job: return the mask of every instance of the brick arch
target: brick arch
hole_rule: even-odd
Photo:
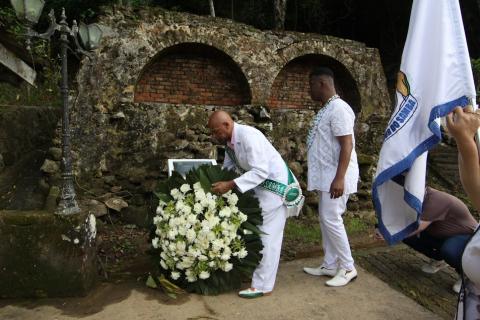
[[[134,102],[155,102],[175,104],[230,106],[251,104],[251,93],[249,84],[243,72],[230,56],[215,47],[200,43],[189,42],[174,45],[163,50],[159,53],[144,67],[136,84]]]
[[[343,99],[349,103],[353,110],[357,113],[361,111],[361,97],[355,80],[347,68],[339,61],[331,57],[319,54],[307,54],[295,58],[288,62],[280,71],[277,75],[272,85],[267,103],[271,108],[310,108],[314,106],[314,101],[310,99],[309,88],[309,73],[316,67],[324,66],[330,68],[334,72],[336,89],[338,93]]]

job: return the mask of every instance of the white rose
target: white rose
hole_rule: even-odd
[[[248,216],[241,212],[239,212],[238,215],[239,219],[243,222],[247,221],[248,217]]]
[[[210,225],[208,220],[203,220],[201,223],[202,229],[205,233],[209,232],[210,230]]]
[[[200,182],[196,182],[193,186],[194,191],[195,190],[199,190],[202,189],[201,183]]]
[[[156,209],[156,214],[160,215],[163,214],[164,210],[162,209],[164,208],[159,205]]]
[[[232,194],[228,196],[227,201],[230,204],[228,205],[235,206],[238,202],[238,196],[234,193],[232,193]]]
[[[220,258],[220,259],[224,261],[228,261],[231,257],[231,255],[229,254],[223,253]]]
[[[229,262],[225,263],[223,270],[223,271],[228,272],[231,270],[232,270],[233,266],[233,264],[231,263],[227,263]]]
[[[209,199],[207,200],[208,202],[208,207],[210,210],[214,210],[216,206],[216,201],[213,199]]]
[[[211,231],[207,233],[207,237],[208,241],[213,241],[216,237],[214,232]]]
[[[171,277],[173,280],[177,280],[180,276],[180,273],[175,271],[171,273]]]
[[[156,216],[153,218],[153,222],[155,225],[161,222],[162,222],[163,218],[162,220],[162,217],[158,216]]]
[[[200,271],[199,278],[202,279],[208,279],[210,277],[210,273],[206,271],[202,271],[201,273]]]
[[[219,239],[216,239],[212,241],[212,249],[214,252],[218,252],[222,249],[223,245],[223,241]]]
[[[160,263],[161,267],[166,270],[168,269],[168,268],[164,260],[162,259],[161,258]]]
[[[187,281],[190,282],[194,282],[198,279],[193,275],[189,275],[191,276],[187,276]]]
[[[253,234],[253,232],[247,229],[244,229],[243,232],[246,236],[247,235]]]
[[[226,218],[230,217],[231,213],[231,209],[229,207],[226,207],[222,208],[219,212],[219,216],[222,217],[228,217]]]
[[[185,194],[186,193],[191,190],[190,185],[186,184],[184,184],[180,187],[180,191]]]
[[[168,237],[170,240],[174,240],[176,237],[178,233],[177,230],[173,229],[169,230],[168,235]]]
[[[242,259],[246,257],[248,254],[247,250],[244,248],[242,248],[238,253],[238,258]]]
[[[178,228],[178,234],[184,236],[186,235],[187,229],[185,226],[181,225]]]
[[[189,242],[193,242],[195,240],[196,236],[196,234],[194,230],[192,229],[188,229],[186,233],[186,237]]]
[[[186,246],[185,242],[181,241],[180,241],[176,243],[176,247],[178,252],[180,253],[184,253],[186,248]]]
[[[220,223],[220,219],[218,217],[214,216],[211,217],[211,218],[207,220],[208,222],[209,228],[212,229],[218,224]]]
[[[203,209],[203,206],[199,203],[198,202],[194,204],[194,208],[193,211],[198,214],[202,213]]]
[[[187,205],[182,208],[183,214],[184,212],[187,216],[188,215],[192,212],[192,208],[189,206]]]
[[[187,222],[192,225],[194,225],[197,221],[197,216],[194,214],[189,214],[186,218],[186,222]]]
[[[177,199],[180,195],[180,193],[178,189],[177,188],[173,188],[170,192],[170,195],[175,199]]]
[[[159,240],[160,239],[156,237],[152,239],[152,246],[156,249],[158,248]]]
[[[200,203],[202,206],[203,207],[207,208],[209,205],[209,200],[206,198],[202,198],[201,200],[200,198]]]
[[[177,212],[182,211],[185,206],[185,203],[181,200],[177,201],[177,202],[175,206],[175,208]]]
[[[201,201],[205,199],[207,199],[206,195],[203,189],[199,189],[194,191],[195,195],[196,201]]]

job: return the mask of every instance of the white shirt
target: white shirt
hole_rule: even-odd
[[[261,206],[264,211],[268,211],[273,210],[283,205],[282,198],[278,195],[259,186],[265,179],[269,179],[287,184],[288,180],[288,173],[286,164],[279,153],[259,130],[253,127],[234,123],[234,125],[231,142],[239,166],[246,172],[234,180],[237,187],[242,193],[252,189],[259,200]],[[235,164],[225,152],[224,168],[231,169],[235,168]]]
[[[340,153],[340,145],[336,137],[339,136],[352,135],[353,147],[349,164],[346,172],[345,179],[344,194],[356,193],[359,174],[357,159],[355,148],[354,127],[355,115],[351,108],[346,102],[339,98],[336,98],[324,107],[323,115],[318,124],[315,130],[315,135],[312,141],[312,144],[307,153],[308,169],[308,191],[318,190],[326,192],[330,192],[330,187],[336,173],[338,165]]]

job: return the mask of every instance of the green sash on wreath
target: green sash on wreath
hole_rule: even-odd
[[[304,196],[302,195],[302,191],[297,180],[295,178],[293,174],[287,164],[285,163],[288,174],[288,186],[282,183],[274,180],[269,179],[265,179],[259,186],[282,197],[284,203],[287,207],[287,216],[298,216],[304,203]],[[246,172],[243,168],[239,165],[233,149],[226,145],[225,149],[228,155],[232,160],[237,168],[242,174]]]

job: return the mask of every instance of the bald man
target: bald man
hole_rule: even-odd
[[[213,184],[212,191],[218,194],[222,194],[236,187],[242,193],[252,189],[259,200],[262,209],[263,223],[259,228],[265,233],[261,235],[263,246],[263,256],[252,277],[251,287],[239,292],[239,296],[245,298],[255,298],[270,294],[273,289],[278,268],[284,228],[287,215],[286,209],[281,196],[264,188],[262,184],[266,179],[287,185],[288,180],[288,169],[285,162],[278,152],[260,131],[250,126],[238,124],[233,121],[229,114],[223,111],[216,111],[210,116],[208,124],[213,140],[217,143],[226,145],[226,152],[223,167],[229,169],[234,169],[242,175],[232,181],[222,181]]]

